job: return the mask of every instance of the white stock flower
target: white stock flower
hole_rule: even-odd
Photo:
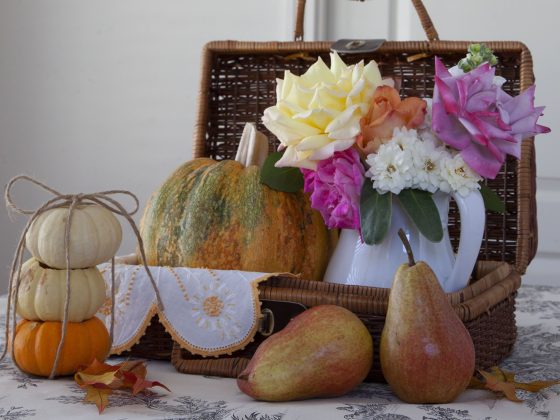
[[[472,170],[464,161],[460,154],[456,153],[453,157],[450,153],[448,158],[443,160],[442,177],[445,182],[449,185],[451,191],[455,191],[464,197],[472,191],[480,188],[479,182],[482,180],[482,177]]]
[[[440,148],[445,149],[446,147],[444,143],[435,135],[431,129],[422,129],[418,131],[419,138],[423,141],[421,142],[428,144],[430,147],[435,148]]]
[[[373,186],[380,193],[391,192],[398,195],[402,189],[409,188],[424,190],[433,193],[439,190],[448,193],[455,191],[464,196],[474,189],[478,189],[481,177],[470,169],[458,153],[451,154],[430,130],[424,129],[419,131],[403,128],[395,128],[391,140],[379,147],[378,152],[368,155],[366,162],[370,167],[365,175],[373,180]]]
[[[413,173],[414,169],[413,161],[411,151],[407,149],[403,150],[400,145],[395,142],[391,141],[380,146],[377,153],[368,155],[367,162],[370,168],[365,175],[373,180],[373,187],[381,194],[385,193],[389,191],[395,194],[399,194],[401,190],[412,186]]]
[[[445,151],[440,148],[433,147],[430,143],[426,143],[422,141],[418,141],[418,146],[414,158],[416,169],[417,167],[415,180],[413,188],[424,190],[434,193],[439,189],[441,189],[442,179],[441,173],[442,169],[442,164],[445,157]]]
[[[360,132],[360,118],[367,112],[373,92],[383,82],[377,65],[373,60],[366,65],[362,62],[348,67],[336,53],[331,53],[331,65],[329,69],[320,57],[302,76],[297,76],[286,70],[283,79],[277,79],[277,104],[265,110],[262,120],[264,124],[279,140],[286,150],[282,158],[275,165],[279,167],[288,166],[316,169],[317,161],[330,157],[337,151],[346,150],[354,144],[355,138]]]
[[[417,131],[413,129],[408,129],[405,127],[400,128],[393,128],[393,136],[390,142],[396,143],[403,150],[411,149],[411,150],[415,148],[417,143],[418,139]]]

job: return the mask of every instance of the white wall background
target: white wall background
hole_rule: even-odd
[[[206,41],[220,39],[255,40],[290,40],[292,35],[294,0],[210,0],[204,1],[158,0],[1,0],[0,5],[0,184],[5,185],[12,176],[24,172],[43,180],[63,192],[88,192],[117,188],[130,189],[145,203],[149,195],[174,168],[191,157],[191,137],[194,122],[201,48]],[[442,37],[446,39],[519,39],[532,49],[538,83],[538,103],[548,105],[543,123],[552,127],[554,134],[538,138],[539,180],[540,256],[531,267],[526,282],[553,282],[559,255],[560,230],[554,216],[560,213],[560,171],[556,162],[560,149],[555,133],[560,132],[560,105],[558,82],[554,79],[559,60],[555,53],[560,50],[560,38],[554,35],[560,8],[555,0],[492,0],[449,1],[424,0]],[[339,0],[308,0],[306,39],[366,38],[423,39],[423,34],[408,0],[376,0],[362,3]],[[9,265],[26,217],[18,216],[11,222],[5,209],[0,205],[0,293],[5,291]],[[26,207],[37,206],[48,196],[22,185],[15,194],[17,202]],[[133,244],[130,229],[127,234],[120,253],[132,252]]]
[[[202,46],[209,40],[219,39],[261,40],[288,39],[292,31],[285,26],[286,19],[292,20],[291,2],[272,0],[209,0],[205,1],[159,0],[1,0],[0,5],[0,183],[3,187],[12,176],[24,172],[40,179],[62,192],[90,192],[118,188],[132,190],[144,204],[152,191],[181,163],[190,158]],[[5,292],[12,255],[26,218],[18,215],[12,223],[4,206],[0,204],[0,293]],[[16,192],[17,202],[27,208],[39,205],[48,195],[22,185]],[[125,228],[127,234],[120,253],[132,252],[133,246],[131,230]]]

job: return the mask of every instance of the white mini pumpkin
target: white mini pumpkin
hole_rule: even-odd
[[[60,270],[47,268],[41,265],[37,259],[31,258],[22,265],[21,280],[18,295],[18,303],[17,312],[23,318],[34,321],[62,321],[64,316],[64,309],[66,297],[66,270]],[[68,317],[69,322],[81,322],[93,317],[103,304],[106,297],[105,282],[99,270],[94,266],[93,268],[70,270],[70,297]]]
[[[83,205],[78,207],[73,211],[70,233],[70,269],[92,267],[109,260],[117,253],[122,237],[122,230],[120,224],[112,212],[98,205]],[[68,208],[58,208],[49,210],[39,216],[32,224],[26,236],[26,246],[32,255],[49,267],[62,269],[66,269],[65,240],[65,229],[68,212]]]

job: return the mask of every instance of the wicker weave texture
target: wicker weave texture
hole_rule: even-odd
[[[516,337],[515,314],[515,299],[516,291],[520,285],[520,276],[509,264],[491,263],[480,263],[477,270],[481,278],[461,291],[447,295],[449,300],[469,331],[475,346],[477,368],[484,369],[498,364],[511,353]],[[368,329],[374,341],[374,349],[378,350],[382,330],[384,326],[388,289],[379,289],[356,286],[351,288],[283,277],[277,277],[267,281],[259,287],[263,299],[285,300],[288,298],[312,306],[323,304],[335,304],[346,307],[356,313]],[[235,377],[244,369],[264,337],[259,335],[244,349],[236,352],[232,355],[223,355],[219,359],[199,357],[181,349],[175,344],[171,357],[172,363],[181,373],[200,374]],[[372,370],[366,380],[374,382],[384,381],[379,362],[379,352],[375,350]]]
[[[276,102],[276,78],[282,78],[285,70],[301,75],[318,56],[329,63],[329,42],[257,43],[226,41],[209,43],[204,51],[199,107],[194,146],[194,157],[210,157],[218,160],[234,158],[245,122],[252,122],[268,136],[271,152],[278,146],[277,140],[262,124],[261,117],[265,109]],[[523,144],[521,161],[509,157],[496,179],[487,181],[488,185],[500,195],[506,206],[506,212],[502,214],[488,212],[485,234],[480,253],[479,259],[493,261],[499,260],[513,263],[522,274],[536,252],[537,240],[536,232],[535,169],[533,139],[526,139]],[[469,42],[433,41],[429,42],[387,42],[375,53],[364,55],[349,55],[342,57],[348,64],[375,58],[383,75],[401,79],[401,96],[429,97],[433,94],[434,55],[440,56],[446,65],[451,66],[464,56]],[[487,42],[500,59],[495,72],[508,80],[503,89],[514,96],[527,87],[533,82],[531,55],[523,44],[515,42]],[[449,220],[449,228],[453,246],[458,247],[460,224],[457,207],[452,203]],[[430,56],[409,63],[406,58],[423,52]]]
[[[159,321],[156,315],[151,320],[150,324],[146,329],[145,334],[141,337],[140,341],[136,344],[128,351],[121,353],[120,356],[146,359],[163,360],[169,360],[170,358],[174,342],[170,334],[166,331],[164,326]]]

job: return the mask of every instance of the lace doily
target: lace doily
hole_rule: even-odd
[[[111,353],[118,354],[129,349],[140,340],[154,315],[158,313],[160,321],[167,331],[180,346],[195,354],[206,356],[216,356],[230,353],[243,348],[253,339],[258,327],[258,321],[261,314],[257,287],[258,283],[274,275],[269,273],[162,267],[150,267],[160,293],[164,308],[163,312],[158,311],[154,291],[142,265],[115,264],[115,314],[114,337]],[[109,329],[110,323],[111,301],[109,296],[97,315]],[[104,264],[99,267],[110,291],[110,264]]]

